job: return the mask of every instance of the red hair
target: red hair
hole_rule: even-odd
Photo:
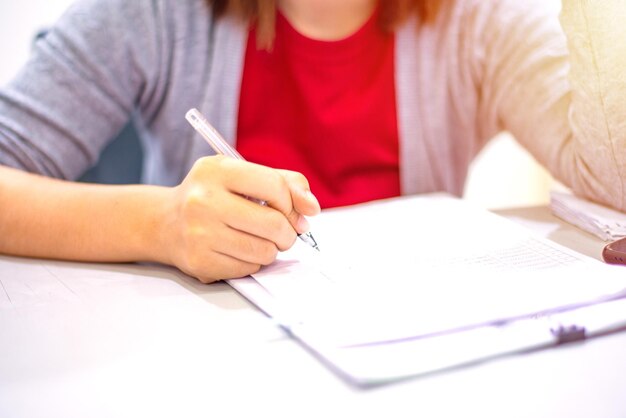
[[[276,13],[276,0],[207,0],[217,17],[229,13],[234,13],[246,19],[257,21],[257,48],[270,49],[273,42],[274,36]],[[379,23],[383,29],[392,31],[399,25],[412,13],[417,13],[421,21],[427,21],[432,19],[436,13],[439,0],[379,0],[381,13],[380,14]]]

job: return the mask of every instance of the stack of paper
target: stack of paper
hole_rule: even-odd
[[[569,193],[557,192],[551,192],[550,208],[554,215],[580,228],[597,236],[606,241],[613,241],[622,238],[626,236],[626,214],[575,196]]]
[[[460,200],[438,195],[399,199],[328,211],[310,221],[322,252],[317,252],[299,241],[288,251],[280,254],[276,262],[247,279],[230,280],[232,285],[314,352],[328,365],[352,382],[361,385],[376,384],[465,364],[504,354],[557,344],[563,339],[589,337],[626,324],[625,312],[593,325],[583,320],[597,315],[579,315],[574,324],[565,315],[600,304],[624,302],[626,282],[622,269],[579,254],[533,234],[519,225]]]

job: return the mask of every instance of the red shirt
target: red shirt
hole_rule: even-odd
[[[394,78],[394,35],[381,31],[374,16],[356,33],[345,39],[331,42],[312,40],[298,33],[280,13],[277,17],[275,42],[272,52],[257,50],[255,42],[256,32],[251,28],[247,45],[240,99],[237,136],[237,149],[247,160],[272,167],[299,171],[308,178],[312,190],[323,208],[348,205],[375,199],[400,195],[398,138]]]

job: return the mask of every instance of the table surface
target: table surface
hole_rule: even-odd
[[[112,265],[71,263],[0,256],[1,293],[13,296],[0,303],[0,417],[22,417],[253,416],[403,416],[560,417],[626,417],[626,332],[523,355],[515,355],[370,389],[358,389],[347,384],[225,283],[203,285],[172,268],[150,265]],[[604,242],[553,217],[545,206],[496,211],[500,214],[529,227],[550,239],[591,257],[599,258]],[[137,284],[149,282],[148,288]]]

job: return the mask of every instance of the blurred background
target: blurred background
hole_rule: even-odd
[[[503,133],[497,137],[486,147],[473,164],[466,187],[465,198],[482,206],[493,209],[511,207],[540,205],[547,204],[549,200],[549,191],[555,184],[550,175],[541,167],[534,160],[527,152],[518,145],[510,135]],[[0,0],[0,54],[2,61],[0,68],[0,86],[9,81],[27,58],[32,41],[38,32],[51,25],[74,0]],[[136,144],[126,145],[122,144],[113,146],[131,146],[136,153]],[[139,173],[139,167],[131,167],[129,171]],[[88,173],[88,181],[92,174]],[[116,150],[107,150],[114,153]]]

